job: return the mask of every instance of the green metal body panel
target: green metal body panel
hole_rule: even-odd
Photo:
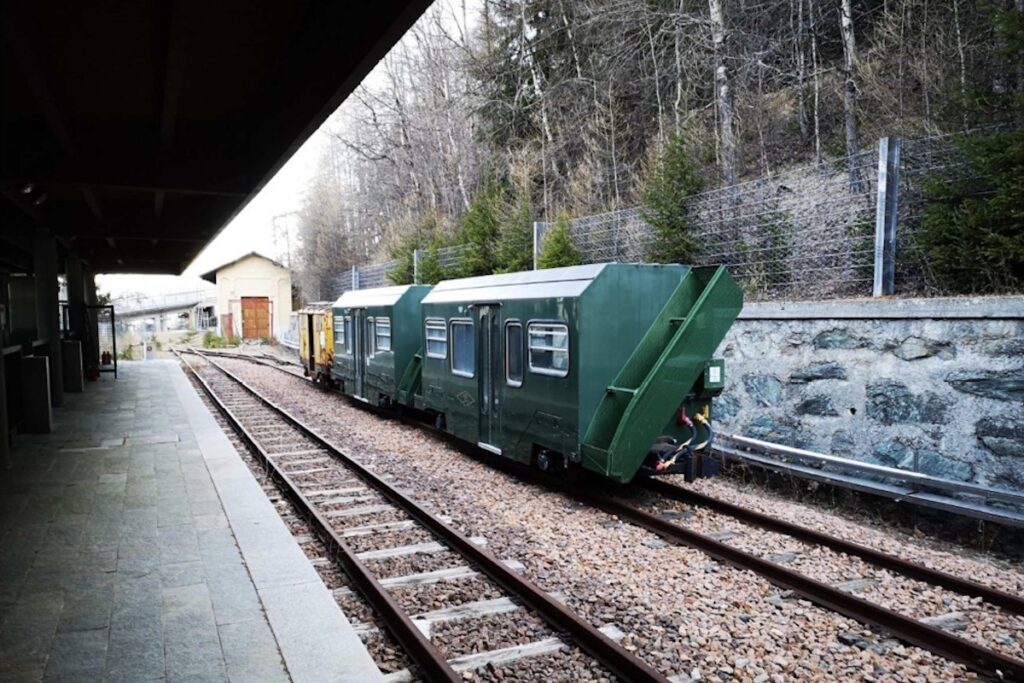
[[[659,435],[671,433],[681,401],[686,397],[688,411],[702,410],[709,389],[717,389],[724,380],[724,375],[716,377],[716,383],[710,380],[710,368],[719,367],[721,362],[709,360],[742,307],[742,291],[723,267],[694,269],[679,285],[618,374],[606,389],[583,441],[584,465],[618,481],[629,481],[640,467],[652,443]]]
[[[681,266],[605,264],[537,272],[532,275],[492,276],[442,283],[422,302],[422,319],[465,320],[472,322],[475,358],[472,378],[452,373],[452,331],[448,326],[448,350],[445,358],[422,358],[421,396],[416,397],[416,406],[446,415],[447,429],[459,437],[501,451],[502,455],[528,464],[540,448],[562,453],[572,463],[621,481],[629,481],[636,473],[656,436],[663,433],[675,433],[669,419],[693,391],[698,377],[690,372],[695,363],[699,375],[739,309],[693,317],[714,324],[688,326],[693,334],[708,333],[713,339],[703,340],[681,359],[679,350],[671,355],[653,384],[665,385],[657,393],[659,430],[642,447],[638,445],[648,432],[646,419],[638,427],[633,413],[626,431],[637,436],[622,441],[610,456],[608,448],[580,447],[594,418],[604,423],[612,414],[604,407],[608,389],[622,374],[639,373],[643,368],[629,362],[641,346],[641,356],[659,354],[673,336],[650,332],[660,319],[688,313],[698,301],[711,307],[730,302],[724,296],[700,297],[710,273]],[[518,322],[524,326],[524,343],[528,346],[530,322],[559,322],[568,326],[569,368],[565,378],[533,373],[529,367],[529,350],[524,350],[524,376],[520,387],[506,381],[506,326]],[[711,397],[694,394],[686,406],[688,411],[704,410]]]
[[[346,292],[333,306],[333,316],[348,318],[344,344],[335,343],[332,377],[341,383],[342,391],[372,403],[398,400],[400,381],[404,381],[420,350],[422,331],[420,312],[420,300],[431,290],[429,286],[411,285]],[[391,323],[391,350],[374,349],[372,328],[368,328],[368,321],[387,316]]]
[[[578,356],[578,302],[574,299],[539,299],[533,300],[494,302],[489,305],[463,303],[423,304],[423,319],[470,320],[473,324],[475,367],[473,377],[465,377],[451,372],[453,345],[451,327],[448,328],[448,351],[445,358],[423,357],[420,407],[445,414],[447,430],[468,441],[485,444],[500,449],[503,455],[522,462],[530,462],[535,442],[566,453],[576,450],[578,428],[577,399],[578,373],[574,365]],[[554,321],[565,323],[569,329],[570,368],[566,378],[526,373],[521,386],[515,387],[507,383],[504,370],[506,324],[519,321],[526,328],[529,321]],[[488,326],[492,331],[490,363],[486,354],[488,342],[481,330]],[[491,380],[487,387],[482,379],[489,371]],[[491,393],[489,402],[483,396],[489,387]]]

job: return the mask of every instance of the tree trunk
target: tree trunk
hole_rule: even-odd
[[[681,117],[683,94],[683,78],[681,62],[681,43],[682,23],[680,20],[683,10],[683,0],[680,0],[678,8],[678,16],[674,18],[674,58],[676,73],[676,92],[674,104],[674,133],[678,136],[681,132]]]
[[[967,82],[965,49],[962,34],[959,7],[959,0],[952,0],[954,17],[954,22],[959,64],[959,76],[960,96],[961,100],[960,105],[964,130],[968,129]]]
[[[804,18],[804,0],[795,0],[796,8],[795,13],[791,4],[791,14],[792,30],[797,74],[798,92],[797,96],[798,104],[798,122],[802,140],[806,140],[809,135],[809,129],[806,96],[806,59],[803,38],[805,29]]]
[[[721,0],[709,0],[712,34],[715,56],[715,71],[714,78],[719,124],[719,134],[723,180],[728,187],[735,186],[737,179],[737,156],[734,119],[733,97],[727,68],[725,64],[726,42],[726,33]]]
[[[856,116],[856,104],[857,90],[855,80],[857,59],[852,9],[852,0],[842,0],[840,27],[843,41],[844,63],[844,116],[847,154],[850,177],[851,190],[855,190],[858,184],[857,171],[855,157],[859,150]]]
[[[654,73],[654,85],[658,114],[658,121],[659,143],[664,144],[664,112],[660,86],[660,73],[657,56],[655,48],[650,20],[645,9],[645,25]]]
[[[813,107],[813,123],[815,150],[815,160],[817,164],[822,164],[822,151],[820,125],[820,95],[821,91],[820,76],[820,66],[818,56],[817,31],[816,27],[817,23],[814,0],[808,0],[808,7],[811,24],[810,34],[813,76],[813,90],[814,94]]]

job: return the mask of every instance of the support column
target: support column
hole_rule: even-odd
[[[6,389],[6,357],[0,354],[0,470],[11,468],[10,453],[10,427],[7,412]],[[0,347],[7,346],[9,342],[10,328],[10,303],[8,299],[8,275],[0,273],[0,315]]]
[[[69,254],[66,260],[66,271],[68,310],[68,331],[71,338],[62,342],[62,352],[64,388],[66,392],[77,393],[84,391],[84,375],[85,303],[84,280],[81,262],[77,255]]]
[[[10,447],[10,428],[7,411],[6,388],[6,378],[5,373],[6,359],[0,355],[0,469],[10,469],[12,465]]]
[[[896,236],[897,223],[901,140],[897,138],[882,137],[879,142],[876,221],[874,260],[873,297],[894,295]]]
[[[87,376],[97,376],[90,373],[90,369],[98,371],[99,365],[98,332],[96,324],[97,318],[95,312],[89,313],[87,309],[84,313],[83,333],[84,332],[82,352],[83,356],[83,363]],[[86,306],[97,306],[97,294],[95,280],[95,274],[90,271],[83,271],[83,288],[84,302]]]
[[[88,305],[97,305],[97,292],[94,273],[90,271],[84,271],[83,276],[84,293],[85,303]]]
[[[50,398],[53,406],[62,406],[64,401],[60,329],[60,319],[56,240],[48,230],[39,230],[35,232],[33,256],[36,292],[36,319],[39,338],[47,342],[49,351],[49,368]]]
[[[82,340],[84,335],[85,315],[85,284],[81,260],[76,255],[68,255],[66,271],[69,318],[69,329],[74,339]]]

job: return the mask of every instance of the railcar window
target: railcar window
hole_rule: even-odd
[[[430,358],[434,358],[443,359],[447,358],[447,347],[448,343],[447,334],[447,329],[444,321],[439,319],[427,319],[425,323],[426,355]]]
[[[506,338],[505,342],[506,356],[506,382],[511,386],[518,387],[522,385],[524,374],[524,357],[523,328],[521,323],[517,321],[511,321],[506,324]]]
[[[391,351],[391,322],[389,318],[376,318],[376,338],[375,345],[377,350],[382,351]]]
[[[473,378],[475,370],[475,349],[472,322],[463,320],[452,320],[451,325],[452,351],[451,369],[453,374]]]
[[[539,323],[529,323],[529,368],[532,373],[564,377],[568,374],[569,364],[568,329],[565,324]]]
[[[344,323],[345,337],[350,340],[353,340],[347,346],[347,351],[349,355],[354,354],[354,342],[352,324],[352,320],[350,316],[344,316]]]
[[[345,319],[341,316],[333,316],[334,336],[334,341],[335,347],[344,346],[346,343],[346,336]]]
[[[366,319],[365,332],[366,345],[367,347],[365,357],[366,355],[367,360],[373,357],[375,353],[375,321],[372,317]]]

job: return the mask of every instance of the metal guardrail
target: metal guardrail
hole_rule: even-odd
[[[715,448],[724,461],[734,460],[768,469],[787,472],[793,475],[896,500],[905,501],[1013,526],[1024,527],[1024,513],[1010,509],[988,505],[986,501],[997,501],[1024,508],[1024,493],[934,477],[926,474],[863,462],[791,447],[733,434],[718,433]],[[878,478],[903,482],[907,486],[898,486],[858,476],[866,474]],[[952,497],[948,494],[977,497],[986,502],[979,503]],[[721,445],[721,439],[730,442],[733,447]],[[743,451],[739,448],[750,448],[758,452]],[[842,472],[854,472],[852,476]]]

